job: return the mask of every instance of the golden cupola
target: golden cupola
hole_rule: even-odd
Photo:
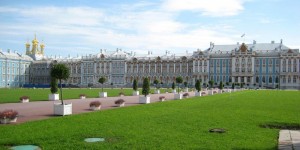
[[[31,54],[30,47],[30,43],[28,42],[25,44],[26,48],[26,53],[27,55]]]
[[[44,50],[45,46],[43,42],[40,44],[40,54],[44,55]]]
[[[30,45],[30,43],[28,42],[25,44],[26,48],[26,53],[27,55],[31,55],[35,57],[42,57],[44,56],[44,52],[45,44],[42,42],[39,46],[39,42],[35,34],[33,41],[32,39],[32,45]],[[30,49],[31,46],[31,50]]]

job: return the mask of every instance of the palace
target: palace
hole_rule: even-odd
[[[149,77],[151,82],[155,79],[162,81],[164,87],[170,87],[172,83],[177,76],[182,76],[184,81],[188,82],[189,86],[193,86],[196,79],[201,79],[202,83],[207,83],[210,79],[217,83],[221,82],[238,83],[244,83],[246,87],[254,88],[257,87],[289,89],[300,89],[300,56],[299,49],[291,49],[283,44],[282,39],[278,44],[273,41],[269,43],[258,43],[254,41],[250,44],[240,43],[229,45],[216,45],[211,42],[208,48],[204,50],[197,50],[191,53],[187,52],[179,54],[171,54],[169,50],[162,55],[155,55],[150,51],[146,54],[137,54],[134,52],[128,52],[118,49],[115,51],[100,50],[98,54],[91,54],[87,56],[75,57],[45,57],[44,52],[45,44],[40,44],[35,36],[31,46],[27,41],[26,46],[26,55],[20,54],[9,50],[6,52],[0,51],[0,58],[0,87],[21,87],[25,85],[46,86],[50,84],[50,70],[53,63],[64,63],[70,68],[71,76],[64,84],[76,87],[99,86],[98,80],[101,76],[105,76],[108,80],[107,85],[131,86],[134,78],[141,84],[144,77]]]

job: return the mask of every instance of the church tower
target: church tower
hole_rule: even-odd
[[[30,47],[30,43],[28,42],[25,44],[26,48],[26,55],[27,55],[31,54]]]
[[[34,59],[35,60],[40,60],[44,58],[44,52],[45,44],[42,42],[39,46],[39,41],[37,39],[36,34],[34,38],[32,41],[32,45],[28,44],[30,43],[28,42],[25,44],[26,48],[26,55],[28,55]],[[30,51],[30,47],[31,45],[31,49]]]
[[[38,43],[39,43],[36,37],[36,34],[34,40],[32,40],[32,51],[31,49],[32,54],[37,54],[38,50]]]

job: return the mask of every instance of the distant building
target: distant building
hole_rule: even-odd
[[[171,54],[168,50],[164,55],[155,55],[150,51],[146,54],[142,55],[131,52],[126,52],[121,49],[113,51],[100,50],[99,54],[92,54],[85,56],[60,58],[62,57],[48,57],[44,56],[44,52],[45,44],[40,44],[35,36],[31,46],[27,41],[26,46],[26,55],[21,55],[17,53],[7,53],[1,52],[0,63],[2,70],[1,87],[18,87],[28,83],[36,85],[48,85],[50,82],[50,70],[53,63],[65,63],[70,69],[71,75],[69,79],[64,82],[66,85],[84,87],[88,86],[99,86],[98,80],[101,76],[105,76],[108,80],[106,84],[108,85],[131,86],[133,79],[137,79],[139,83],[142,83],[143,78],[148,77],[151,83],[158,78],[163,84],[161,85],[169,88],[177,76],[182,76],[184,81],[188,82],[190,86],[194,86],[196,79],[201,79],[202,83],[208,83],[209,80],[213,80],[217,84],[222,81],[224,83],[244,83],[246,87],[265,87],[274,88],[279,87],[282,89],[300,89],[300,56],[299,49],[291,49],[282,44],[282,40],[278,43],[273,42],[267,43],[257,43],[254,40],[252,44],[239,43],[231,45],[216,45],[211,42],[209,48],[202,51],[198,49],[192,53]],[[12,73],[7,64],[14,64],[17,71]],[[13,58],[13,56],[18,56],[18,58]],[[21,79],[15,77],[19,75]]]
[[[6,51],[8,52],[0,51],[0,87],[21,87],[25,84],[29,84],[29,69],[30,65],[33,61],[33,59],[27,55],[23,55],[16,52],[12,52],[11,50]]]

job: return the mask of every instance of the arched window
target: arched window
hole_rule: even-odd
[[[272,83],[272,77],[269,77],[269,83]]]
[[[279,78],[277,76],[275,82],[278,83],[279,82]]]
[[[264,75],[262,79],[263,83],[265,83],[265,79]]]
[[[259,81],[259,77],[256,77],[256,83],[260,82]]]

